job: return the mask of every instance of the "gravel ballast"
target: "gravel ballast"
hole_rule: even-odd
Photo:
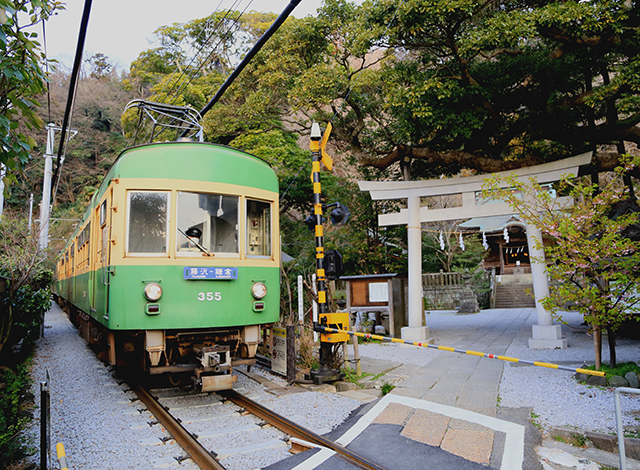
[[[44,380],[46,369],[51,375],[51,396],[52,444],[64,443],[71,469],[97,469],[120,468],[137,469],[164,468],[197,469],[196,465],[188,459],[183,461],[184,452],[159,425],[148,425],[154,419],[124,383],[115,378],[111,370],[98,360],[58,306],[54,305],[45,320],[45,338],[39,341],[32,371],[36,403],[39,407],[39,382]],[[613,389],[586,386],[575,381],[572,373],[521,364],[505,363],[499,392],[500,406],[509,408],[532,407],[534,420],[547,429],[552,426],[573,426],[585,431],[613,432],[615,428]],[[264,386],[239,373],[235,388],[252,399],[320,434],[333,430],[362,404],[357,400],[330,393],[305,392],[279,395],[270,394]],[[593,362],[593,343],[579,313],[564,314],[563,334],[568,338],[569,348],[562,350],[531,350],[527,347],[532,325],[536,323],[536,311],[532,308],[528,320],[506,351],[506,355],[523,359],[555,363],[574,367]],[[247,432],[238,434],[239,438],[224,441],[225,451],[242,445],[249,450],[229,454],[222,463],[232,470],[260,468],[288,457],[287,447],[277,443],[285,436],[274,430],[271,434]],[[458,315],[451,311],[430,312],[426,320],[438,345],[453,345],[477,329],[498,320],[501,310],[488,310],[472,315]],[[360,344],[360,355],[425,367],[441,352],[435,349],[417,348],[394,344]],[[634,395],[622,395],[624,425],[636,425],[640,399]],[[639,341],[618,340],[618,362],[639,361]],[[207,406],[191,409],[187,399],[183,417],[185,421],[205,421]],[[28,431],[35,449],[39,442],[39,409]],[[212,418],[209,424],[198,423],[198,432],[204,434],[220,428]],[[251,373],[263,375],[280,386],[286,386],[284,380],[253,367]],[[201,394],[189,398],[194,405],[204,400]],[[268,447],[253,452],[249,447],[262,443]],[[603,362],[608,362],[608,349],[603,347]],[[237,429],[251,425],[238,419]],[[39,464],[39,455],[33,455],[30,462]],[[213,441],[222,444],[217,436]]]
[[[55,443],[63,442],[70,468],[102,470],[120,468],[132,469],[175,468],[194,470],[199,468],[189,459],[184,460],[184,452],[160,425],[150,425],[154,420],[151,414],[122,381],[114,377],[111,369],[98,360],[59,307],[55,303],[45,317],[45,337],[38,342],[32,369],[32,377],[35,382],[32,392],[36,398],[35,417],[27,431],[33,447],[37,449],[40,441],[39,420],[39,382],[44,381],[47,369],[51,377],[51,439],[53,451],[52,462],[56,462]],[[206,444],[208,440],[213,450],[227,453],[221,463],[231,470],[253,469],[269,465],[289,456],[288,447],[282,440],[285,436],[274,429],[260,429],[254,422],[260,421],[253,416],[241,417],[228,412],[222,424],[214,416],[222,406],[206,406],[206,402],[220,401],[216,397],[200,394],[178,399],[180,403],[172,413],[181,417],[187,428],[201,435],[246,427],[259,428],[255,431],[225,434],[202,440]],[[233,386],[237,391],[318,433],[328,432],[343,422],[361,404],[357,400],[328,393],[305,392],[282,396],[275,396],[267,392],[265,387],[239,373],[238,382]],[[275,376],[262,373],[282,387],[287,383]],[[30,463],[40,465],[38,453],[29,459]],[[254,368],[251,372],[258,373],[260,369]],[[230,403],[224,407],[236,407]]]

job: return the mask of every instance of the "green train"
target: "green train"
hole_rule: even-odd
[[[84,338],[111,365],[140,367],[152,375],[167,374],[174,384],[190,376],[198,388],[207,391],[227,389],[233,386],[232,366],[253,363],[263,326],[279,320],[280,285],[279,202],[278,180],[272,168],[258,157],[225,146],[191,141],[176,141],[135,146],[122,152],[104,179],[58,261],[55,295]]]

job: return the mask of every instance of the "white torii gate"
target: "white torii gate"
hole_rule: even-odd
[[[402,339],[414,341],[426,341],[430,339],[428,326],[422,326],[424,313],[422,298],[422,241],[421,223],[502,215],[514,215],[514,210],[506,203],[476,204],[477,200],[476,196],[480,193],[485,179],[492,175],[478,175],[469,177],[405,182],[358,182],[360,190],[369,192],[372,200],[386,200],[407,199],[407,208],[397,213],[378,215],[379,226],[408,225],[408,296],[409,326],[402,329]],[[544,260],[538,263],[532,262],[531,266],[538,324],[533,326],[532,338],[529,339],[529,347],[533,349],[567,348],[567,340],[562,338],[561,325],[554,325],[550,312],[546,311],[540,301],[549,291],[544,259],[544,249],[536,249],[535,239],[542,241],[542,234],[538,227],[527,223],[526,228],[530,257]],[[568,173],[577,175],[579,167],[590,164],[591,152],[550,163],[508,171],[496,173],[500,176],[514,175],[520,180],[527,182],[532,177],[542,184],[560,180],[562,176]],[[462,207],[457,207],[431,210],[420,206],[420,197],[462,194]]]

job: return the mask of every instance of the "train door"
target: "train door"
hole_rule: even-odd
[[[76,243],[72,243],[70,250],[71,275],[71,281],[70,285],[71,293],[71,298],[74,304],[76,303],[76,274],[77,274],[75,258],[76,250]]]
[[[92,270],[93,276],[91,302],[91,312],[100,320],[108,320],[108,299],[109,271],[110,245],[109,241],[110,235],[110,226],[108,218],[110,203],[110,193],[107,193],[106,197],[98,206],[94,215],[94,219],[96,223],[96,232],[95,230],[96,241],[95,245],[96,249]]]
[[[65,264],[66,272],[65,270],[66,278],[66,290],[65,294],[67,299],[71,302],[73,300],[72,293],[72,279],[71,277],[72,273],[70,265],[71,261],[70,256],[70,248],[65,254]]]

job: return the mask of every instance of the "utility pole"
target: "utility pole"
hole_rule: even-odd
[[[43,185],[43,191],[40,212],[39,249],[44,250],[48,247],[49,227],[50,206],[51,194],[51,179],[53,167],[55,131],[62,129],[50,123],[46,126],[47,132],[47,142],[44,156],[45,162]]]
[[[28,227],[30,235],[31,235],[32,222],[33,218],[33,201],[34,203],[33,193],[30,194],[29,203],[29,210]]]
[[[51,198],[51,189],[54,152],[55,135],[55,131],[62,131],[62,128],[50,122],[46,127],[47,131],[47,142],[44,156],[45,162],[43,185],[43,191],[40,212],[39,249],[44,251],[48,246],[50,214],[51,208],[50,204]],[[70,134],[69,139],[76,135],[78,130],[69,129]],[[58,164],[59,168],[64,160],[64,155],[61,154],[61,160]],[[61,143],[62,150],[65,146]]]

